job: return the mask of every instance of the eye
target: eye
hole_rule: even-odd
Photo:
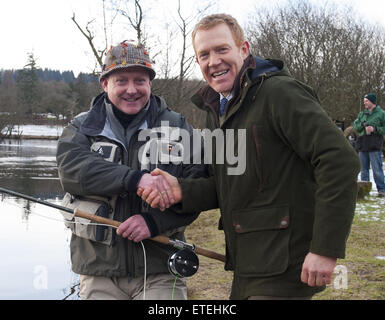
[[[199,54],[198,58],[199,60],[203,60],[207,59],[208,55],[208,53],[207,52],[203,52]]]
[[[217,51],[220,53],[224,53],[228,52],[228,48],[226,47],[220,47]]]
[[[142,85],[146,83],[146,79],[144,78],[139,78],[135,79],[135,81],[138,85]]]
[[[126,83],[127,80],[124,78],[117,78],[116,81],[118,84],[122,84]]]

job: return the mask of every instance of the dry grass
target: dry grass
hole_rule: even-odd
[[[232,279],[232,272],[228,272],[224,270],[224,264],[219,261],[207,258],[203,256],[199,256],[199,260],[200,264],[198,272],[192,277],[187,279],[188,293],[189,300],[225,300],[229,298]],[[189,243],[193,243],[197,246],[220,253],[225,254],[224,236],[223,231],[218,230],[217,226],[219,218],[219,210],[209,210],[211,211],[202,212],[198,219],[186,229],[186,238]]]

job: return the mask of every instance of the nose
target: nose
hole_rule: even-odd
[[[220,59],[219,55],[218,55],[215,53],[211,53],[209,57],[209,67],[211,67],[219,65],[221,63],[221,59]]]
[[[126,93],[130,95],[135,95],[137,91],[135,84],[135,82],[133,81],[128,81],[126,89]]]

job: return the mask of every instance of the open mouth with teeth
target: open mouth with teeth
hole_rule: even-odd
[[[212,77],[215,78],[222,76],[228,73],[229,70],[225,70],[223,71],[212,73]]]
[[[134,102],[140,99],[140,97],[136,98],[126,98],[122,97],[123,100],[127,102]]]

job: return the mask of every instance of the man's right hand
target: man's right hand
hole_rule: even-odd
[[[167,181],[163,176],[159,175],[153,175],[146,173],[142,177],[138,185],[137,194],[141,197],[143,192],[147,197],[151,195],[151,199],[155,198],[159,198],[157,202],[157,208],[160,208],[162,211],[169,207],[175,203],[174,197],[170,186]]]
[[[167,183],[170,188],[167,191],[168,201],[164,202],[163,198],[163,194],[154,189],[150,188],[140,188],[140,184],[138,189],[137,194],[153,208],[161,208],[163,203],[165,208],[168,208],[174,204],[180,202],[182,199],[182,191],[177,179],[177,178],[164,171],[160,169],[156,169],[151,172],[151,176],[156,177],[162,177]]]

